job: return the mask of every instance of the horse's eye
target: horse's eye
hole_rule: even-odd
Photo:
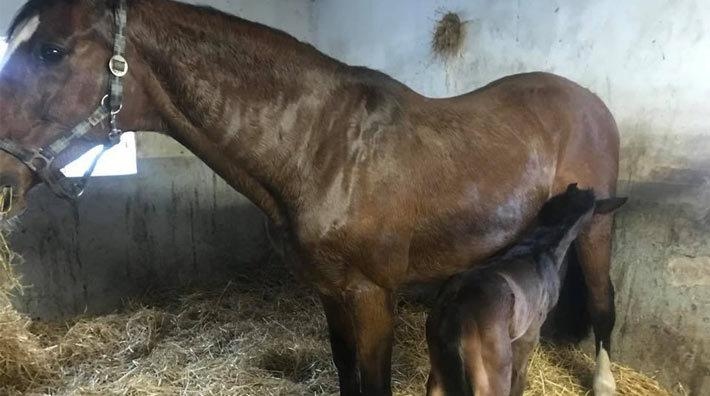
[[[66,55],[66,51],[65,49],[54,44],[42,44],[39,49],[38,55],[40,59],[43,63],[51,65],[59,63]]]

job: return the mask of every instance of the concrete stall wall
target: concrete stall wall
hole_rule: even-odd
[[[710,394],[710,117],[710,0],[626,0],[522,1],[462,0],[434,1],[318,0],[315,10],[317,48],[349,63],[365,65],[386,72],[425,95],[438,97],[464,93],[508,74],[539,70],[556,73],[572,79],[595,92],[608,104],[617,119],[622,139],[622,158],[619,193],[630,196],[632,202],[617,215],[613,276],[616,286],[618,315],[614,346],[615,358],[661,376],[669,384],[681,379],[696,394]],[[460,55],[446,61],[433,56],[430,45],[437,20],[447,11],[457,12],[465,23],[465,45]]]
[[[144,293],[150,289],[172,288],[223,283],[230,269],[248,262],[262,261],[269,252],[264,230],[264,218],[260,211],[223,181],[186,149],[168,138],[155,134],[138,135],[138,174],[133,176],[94,177],[91,181],[88,190],[75,207],[54,197],[43,185],[31,191],[28,212],[24,215],[19,229],[11,235],[12,247],[23,256],[22,274],[24,283],[31,285],[18,300],[19,306],[34,316],[49,319],[62,318],[86,312],[93,313],[110,311],[121,305],[124,299]],[[305,41],[312,41],[312,0],[198,0],[191,3],[213,6],[231,13],[281,29]],[[5,30],[12,17],[25,0],[1,0],[0,5],[0,29]]]

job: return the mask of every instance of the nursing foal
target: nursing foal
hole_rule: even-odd
[[[528,358],[539,337],[540,329],[548,313],[557,302],[561,285],[560,268],[570,245],[595,213],[603,214],[612,212],[626,202],[625,198],[613,198],[597,201],[592,190],[580,190],[572,183],[565,192],[550,199],[542,208],[532,229],[517,243],[501,254],[492,258],[483,266],[453,276],[442,287],[435,306],[427,319],[427,339],[431,363],[431,370],[427,387],[427,395],[521,395],[524,389]],[[613,395],[613,381],[603,390],[604,378],[595,379],[595,391]]]

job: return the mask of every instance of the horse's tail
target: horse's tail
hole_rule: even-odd
[[[544,339],[556,343],[578,343],[588,336],[591,328],[591,322],[587,304],[588,292],[575,248],[572,245],[568,252],[560,274],[563,280],[557,305],[548,316],[542,331]]]

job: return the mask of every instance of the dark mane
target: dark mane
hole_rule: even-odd
[[[398,89],[408,89],[402,84],[385,73],[362,66],[349,66],[323,53],[308,43],[302,42],[284,31],[228,13],[212,7],[180,3],[204,14],[214,16],[238,23],[249,28],[267,31],[275,37],[289,41],[295,46],[315,54],[322,59],[332,63],[341,71],[353,78],[369,85],[396,87]],[[27,20],[49,8],[62,4],[68,6],[81,0],[28,0],[16,14],[9,27],[5,38],[9,40],[19,27]],[[90,2],[97,11],[106,7],[112,7],[117,0],[94,0]],[[129,7],[136,1],[128,0]]]
[[[69,5],[79,0],[28,0],[18,11],[10,24],[6,34],[8,40],[15,32],[18,27],[25,21],[42,12],[47,9],[60,4]],[[111,5],[112,7],[116,0],[99,0],[93,2],[98,9],[101,6],[107,7]]]

